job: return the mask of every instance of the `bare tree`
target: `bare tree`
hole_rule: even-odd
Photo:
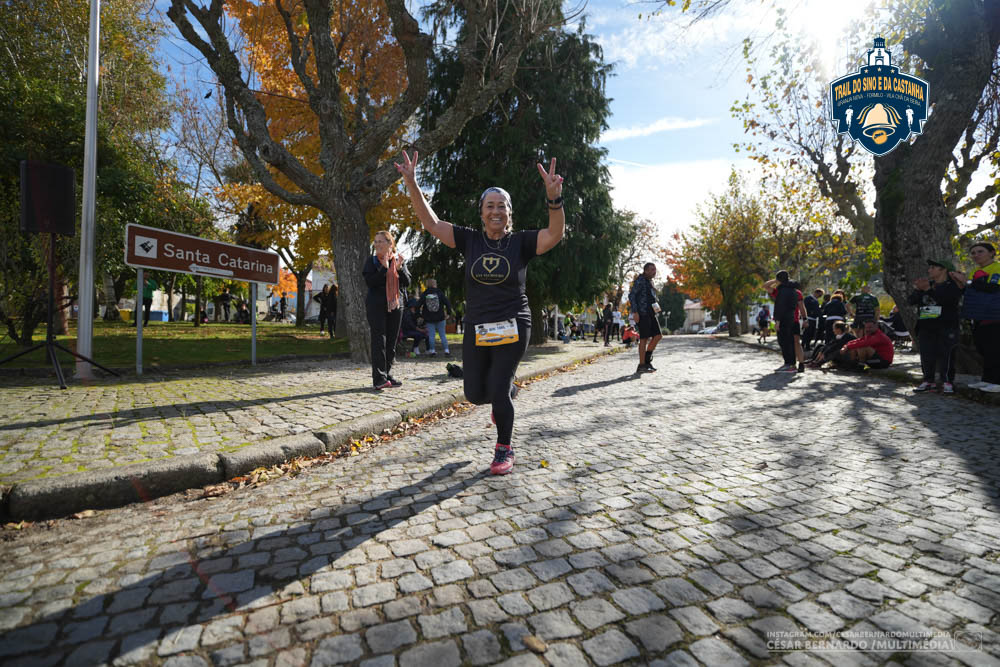
[[[351,10],[347,0],[272,0],[284,23],[292,62],[304,100],[317,119],[319,131],[318,170],[312,171],[284,144],[271,138],[266,110],[248,82],[253,80],[248,67],[238,56],[231,22],[227,22],[224,0],[202,4],[193,0],[172,0],[167,14],[187,41],[203,55],[224,91],[228,126],[257,180],[270,192],[291,204],[308,205],[320,209],[329,221],[332,247],[339,267],[340,295],[354,359],[366,360],[369,354],[368,329],[364,314],[365,285],[359,271],[370,250],[366,216],[398,176],[387,150],[429,95],[429,70],[434,48],[431,34],[423,31],[404,0],[384,0],[391,27],[390,38],[402,49],[407,87],[393,100],[380,108],[363,83],[345,91],[340,78],[345,66],[341,51],[349,36],[350,23],[333,28],[333,21]],[[426,155],[451,142],[470,118],[482,113],[498,94],[510,87],[523,50],[536,35],[564,21],[560,3],[553,0],[455,0],[436,3],[432,8],[441,21],[451,22],[452,45],[465,72],[448,111],[441,116],[436,126],[412,138],[411,147]]]

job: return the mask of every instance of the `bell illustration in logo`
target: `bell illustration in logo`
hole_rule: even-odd
[[[861,124],[863,134],[868,137],[876,144],[882,145],[895,131],[901,120],[899,113],[891,106],[886,106],[880,103],[865,107],[861,112],[858,119]]]

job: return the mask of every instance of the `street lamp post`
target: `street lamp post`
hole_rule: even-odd
[[[78,305],[77,352],[84,357],[92,357],[92,347],[94,312],[94,294],[95,212],[96,180],[98,73],[99,66],[100,0],[90,0],[90,14],[87,73],[87,92],[83,194],[78,290]],[[77,360],[77,377],[81,379],[91,379],[93,374],[90,362]]]

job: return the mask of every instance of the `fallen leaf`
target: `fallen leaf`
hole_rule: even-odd
[[[73,514],[72,517],[78,519],[88,518],[96,515],[96,510],[89,509]]]
[[[225,483],[213,485],[205,488],[202,497],[209,498],[221,496],[231,492],[233,488],[229,483]]]
[[[548,461],[543,459],[543,460],[540,461],[540,466],[544,468],[547,468],[549,465]]]
[[[544,641],[538,637],[533,635],[527,635],[522,638],[522,643],[530,650],[536,653],[544,653],[548,647]]]

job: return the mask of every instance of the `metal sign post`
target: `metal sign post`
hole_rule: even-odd
[[[256,302],[257,292],[257,283],[250,283],[251,318],[252,337],[251,342],[251,361],[252,365],[256,366],[256,345],[257,339],[256,335],[257,327]]]
[[[247,282],[250,286],[252,307],[251,312],[251,362],[256,366],[256,292],[258,283],[279,284],[279,256],[272,252],[210,240],[151,227],[129,224],[126,228],[125,249],[125,264],[137,268],[137,308],[142,301],[144,269],[154,269]],[[142,374],[142,328],[137,310],[137,375]]]
[[[136,372],[137,376],[142,376],[142,359],[143,319],[140,315],[143,308],[142,300],[144,288],[144,270],[140,266],[137,270],[137,296],[133,313],[135,317],[137,332],[136,355]]]

